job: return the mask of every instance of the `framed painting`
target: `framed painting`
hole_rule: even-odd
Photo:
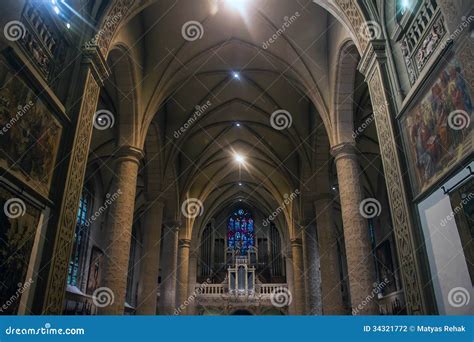
[[[0,273],[1,277],[0,286],[0,315],[11,315],[17,313],[22,293],[32,284],[32,279],[26,279],[35,238],[41,215],[41,211],[22,199],[18,197],[0,184],[0,218]]]
[[[472,131],[470,123],[472,118],[473,109],[472,98],[472,90],[466,81],[461,66],[455,58],[451,58],[428,89],[425,89],[417,103],[402,116],[400,123],[407,161],[408,168],[415,197],[421,194],[442,177],[456,164],[467,156],[472,150]]]
[[[62,127],[52,111],[35,93],[22,78],[7,66],[5,59],[1,58],[0,63],[0,168],[4,170],[40,193],[43,197],[48,197],[50,187],[53,176],[57,154],[62,132]]]

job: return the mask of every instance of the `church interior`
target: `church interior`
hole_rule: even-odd
[[[1,315],[474,315],[474,200],[473,120],[474,80],[474,2],[465,0],[18,0],[2,2],[0,45],[0,309]]]

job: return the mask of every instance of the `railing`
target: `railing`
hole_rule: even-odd
[[[195,290],[199,295],[210,296],[214,296],[214,295],[218,296],[226,294],[231,294],[226,290],[226,286],[223,284],[198,284],[195,286]],[[283,289],[288,289],[288,285],[285,283],[278,284],[256,284],[256,295],[270,295],[274,293]]]
[[[414,14],[413,18],[409,23],[400,41],[402,52],[409,76],[410,83],[413,85],[419,76],[422,70],[442,39],[446,32],[444,24],[443,17],[435,0],[423,0]]]

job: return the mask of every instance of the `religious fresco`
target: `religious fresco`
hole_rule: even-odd
[[[407,157],[409,170],[415,195],[422,193],[426,190],[441,177],[454,165],[465,157],[472,149],[472,130],[470,124],[472,117],[473,110],[471,92],[469,85],[465,80],[462,70],[458,62],[453,58],[441,72],[436,81],[422,96],[421,100],[403,116],[400,123]]]
[[[1,277],[0,288],[0,314],[16,314],[18,310],[22,294],[31,286],[34,280],[26,278],[37,228],[39,224],[41,211],[29,205],[24,201],[6,189],[0,186],[0,222],[0,273]]]
[[[5,66],[4,60],[0,60],[0,99],[0,168],[4,169],[42,194],[47,197],[49,192],[62,130],[62,128],[44,102],[40,100],[19,76],[15,74]]]

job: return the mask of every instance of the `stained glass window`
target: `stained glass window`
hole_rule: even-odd
[[[67,284],[76,286],[78,282],[79,271],[80,267],[80,263],[83,251],[86,246],[86,241],[88,230],[88,226],[87,222],[88,218],[88,211],[90,204],[90,197],[86,191],[85,191],[81,197],[80,201],[79,208],[77,215],[77,220],[74,238],[73,252],[69,263]]]
[[[254,222],[250,213],[243,209],[239,209],[230,216],[228,223],[227,235],[228,247],[232,248],[238,251],[241,255],[245,255],[248,251],[249,247],[254,246],[255,241]]]

